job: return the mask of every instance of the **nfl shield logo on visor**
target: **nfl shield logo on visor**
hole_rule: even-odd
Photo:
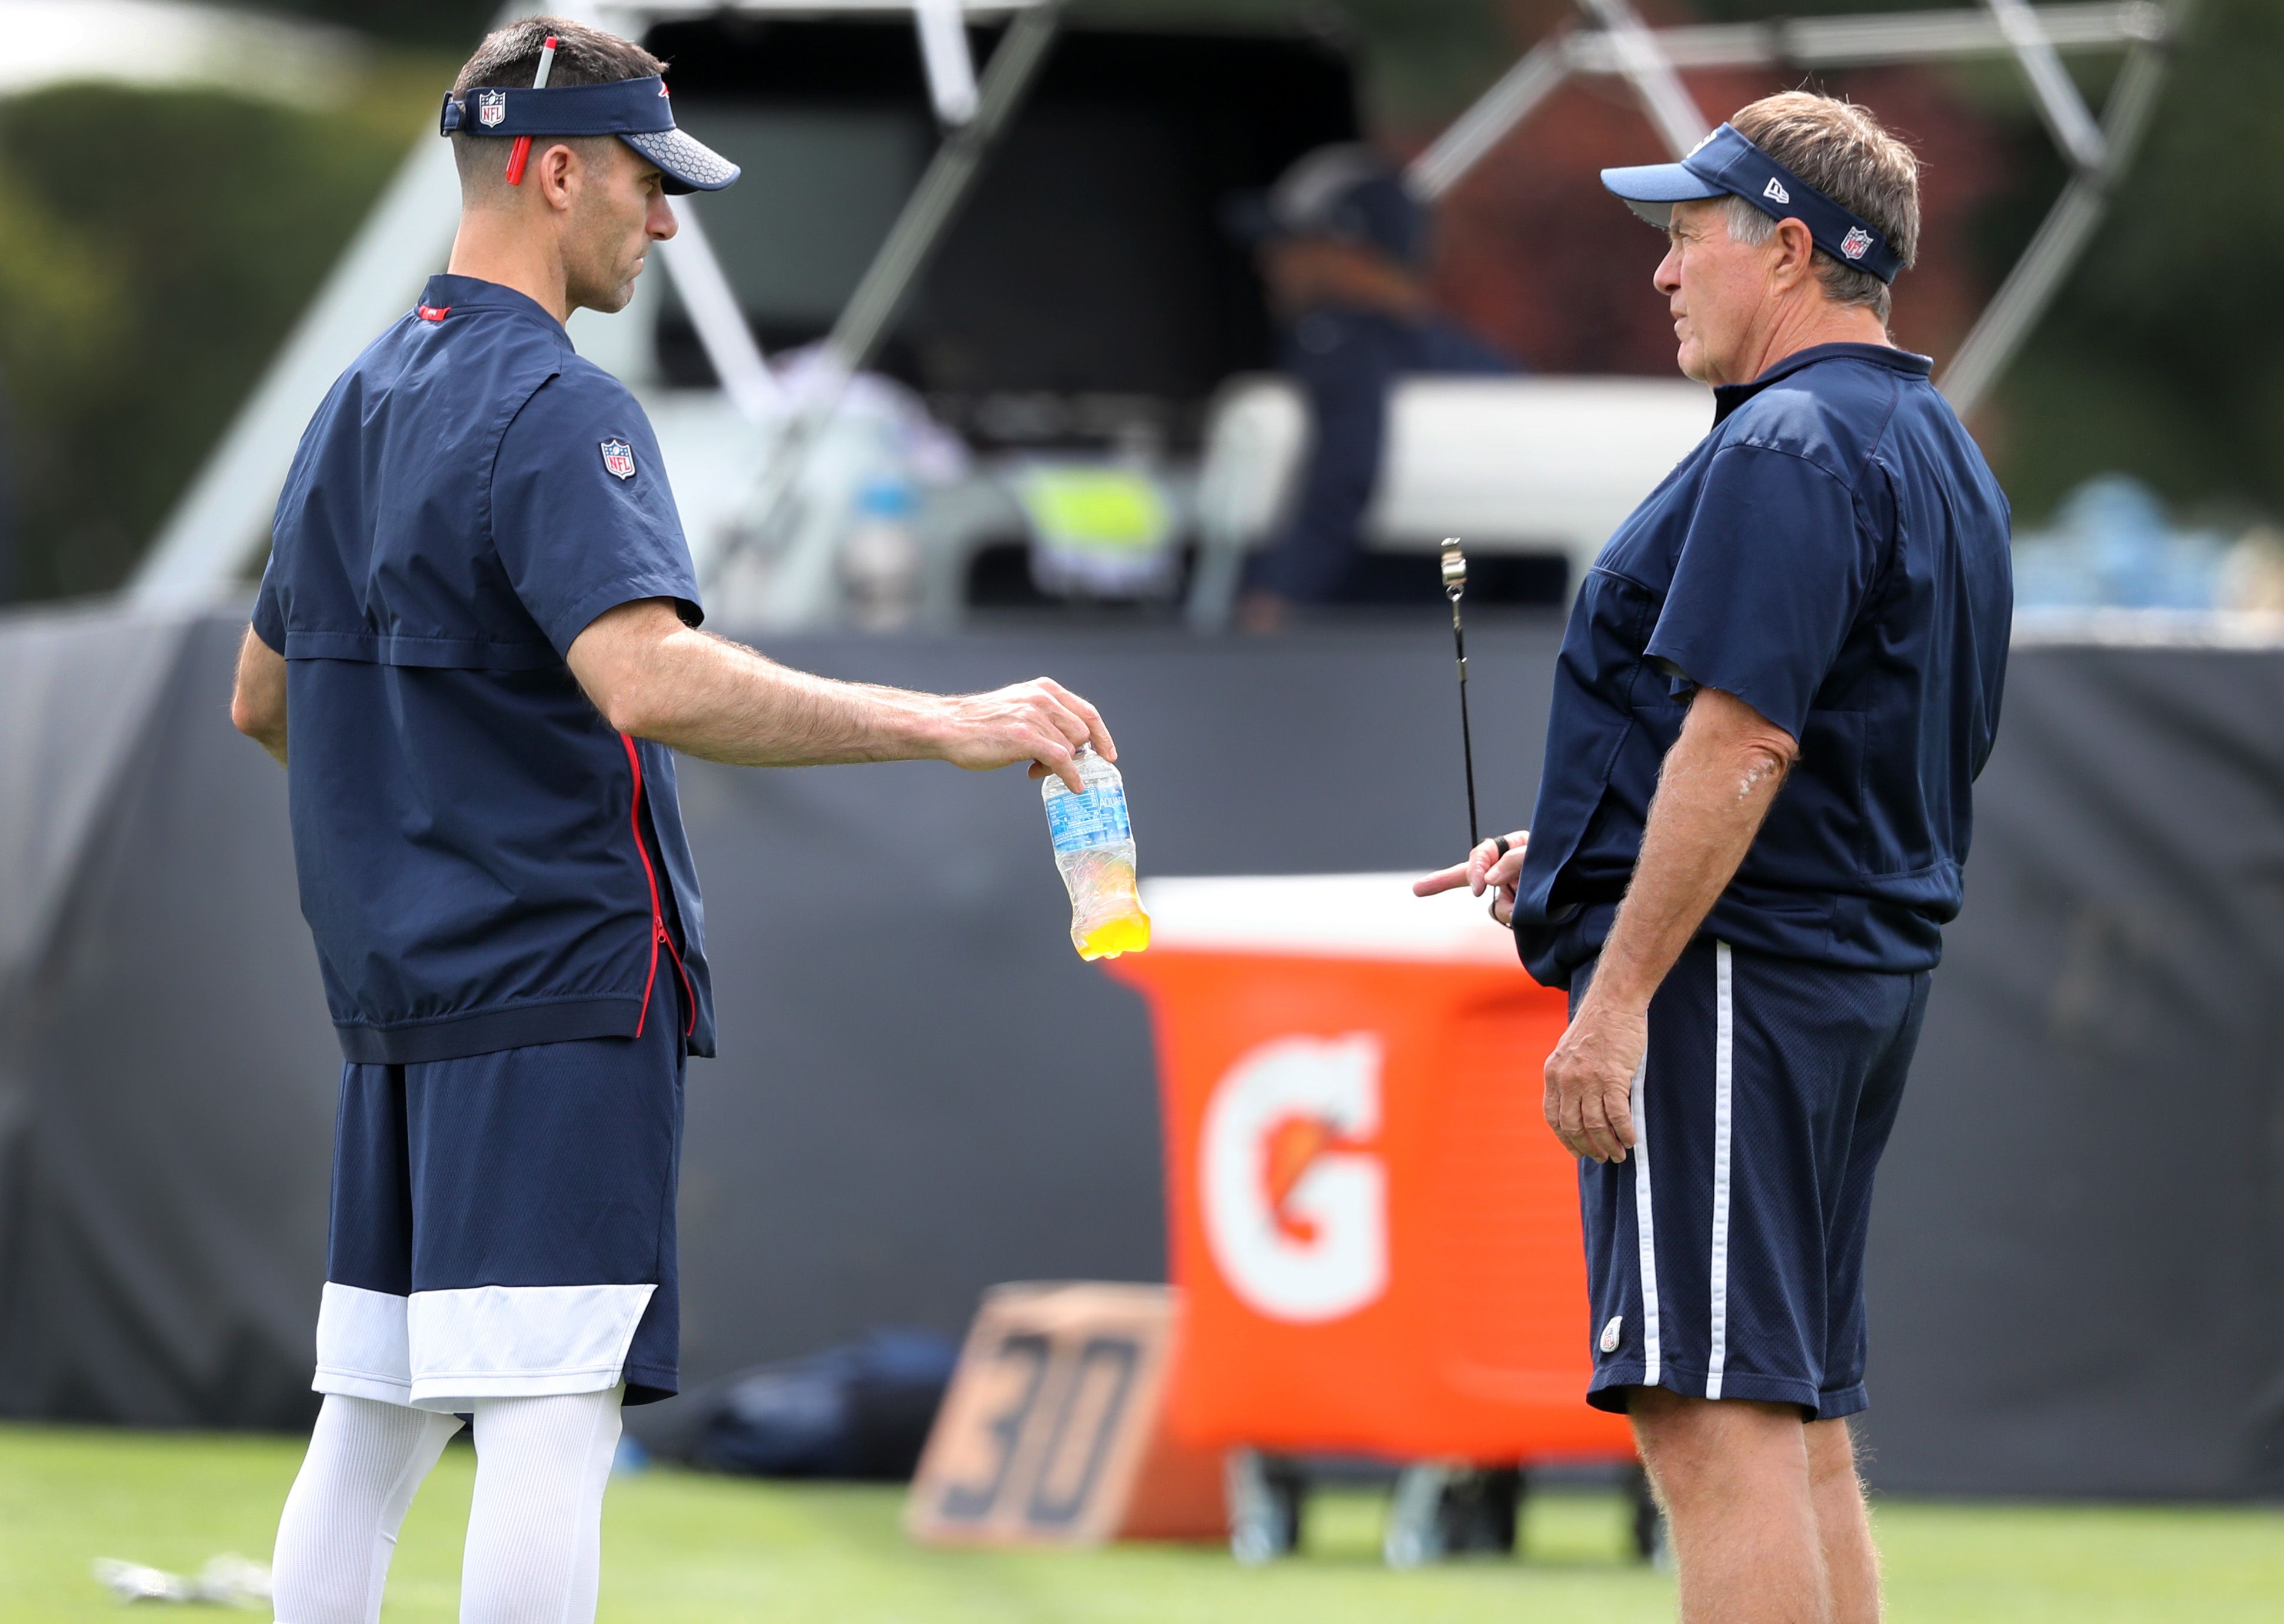
[[[495,127],[503,122],[505,114],[505,91],[499,90],[480,90],[476,98],[480,122],[486,127]]]
[[[607,472],[622,480],[630,479],[636,474],[636,466],[630,445],[622,440],[606,440],[599,443],[603,464]]]
[[[1841,241],[1842,253],[1851,262],[1860,260],[1873,245],[1873,238],[1867,231],[1859,226],[1850,228]]]

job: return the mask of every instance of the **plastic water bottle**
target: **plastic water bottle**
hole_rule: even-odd
[[[1151,922],[1140,905],[1136,885],[1136,852],[1121,773],[1087,745],[1076,757],[1084,791],[1074,794],[1060,778],[1051,773],[1042,781],[1042,792],[1056,859],[1072,905],[1071,938],[1082,959],[1090,961],[1147,948]]]
[[[895,631],[911,623],[916,612],[922,559],[914,523],[919,506],[911,486],[898,478],[881,475],[866,480],[858,490],[852,525],[842,544],[841,568],[855,624],[867,631]]]

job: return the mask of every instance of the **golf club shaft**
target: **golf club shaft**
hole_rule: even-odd
[[[1475,787],[1473,767],[1471,734],[1467,694],[1467,663],[1464,643],[1464,633],[1459,599],[1455,595],[1451,600],[1455,647],[1459,687],[1463,749],[1467,795],[1469,838],[1468,849],[1471,853],[1480,842]]]

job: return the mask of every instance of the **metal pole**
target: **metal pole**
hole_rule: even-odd
[[[1467,688],[1467,668],[1460,605],[1467,582],[1467,566],[1459,537],[1451,537],[1443,542],[1441,566],[1445,592],[1451,605],[1459,683],[1468,815],[1468,850],[1471,854],[1480,843],[1476,791],[1473,766]]]
[[[964,201],[988,151],[1021,101],[1044,58],[1060,22],[1060,4],[1052,1],[1019,13],[985,68],[975,115],[948,136],[835,326],[828,343],[851,373],[866,365]]]
[[[947,135],[824,344],[828,366],[773,450],[755,502],[751,524],[729,539],[714,559],[709,574],[718,576],[726,561],[745,548],[766,545],[780,526],[819,433],[837,411],[847,381],[871,360],[965,200],[992,145],[1029,87],[1060,24],[1060,0],[1048,0],[1017,14],[983,72],[975,115]],[[815,568],[794,573],[815,576]]]
[[[1998,20],[1986,10],[1949,10],[1800,18],[1753,23],[1681,26],[1653,31],[1658,49],[1678,70],[1763,67],[1783,69],[1930,63],[2008,55],[2013,49]],[[2058,51],[2111,49],[2163,37],[2166,26],[2162,8],[2149,0],[2096,0],[2090,4],[2047,4],[2031,8],[2038,31]],[[1623,71],[1609,37],[1597,29],[1571,35],[1571,68],[1580,74],[1615,75]]]
[[[1711,127],[1650,30],[1644,24],[1629,0],[1582,0],[1582,4],[1603,23],[1605,32],[1615,50],[1621,70],[1632,85],[1645,110],[1677,159],[1700,145]]]
[[[963,125],[974,116],[978,104],[978,91],[966,36],[965,14],[959,0],[914,0],[915,20],[932,101],[941,123],[947,126]]]
[[[2103,111],[2104,158],[2098,170],[2080,170],[2061,194],[2035,238],[1946,367],[1937,385],[1961,417],[1972,412],[2009,365],[2050,304],[2106,212],[2109,193],[2137,153],[2154,109],[2164,74],[2164,51],[2186,20],[2189,0],[2174,0],[2159,38],[2142,37],[2131,49]]]
[[[1425,201],[1441,196],[1527,118],[1548,95],[1560,87],[1570,71],[1568,35],[1558,33],[1530,51],[1410,165],[1406,178],[1411,190]]]
[[[1651,43],[1677,69],[1847,67],[1959,60],[2006,54],[2014,49],[2001,21],[1988,10],[1950,10],[1667,27],[1650,31]],[[1570,75],[1624,75],[1628,59],[1613,35],[1596,28],[1556,34],[1543,41],[1492,86],[1411,165],[1407,179],[1420,196],[1431,200],[1443,194],[1521,123]],[[2169,31],[2163,12],[2149,0],[2093,0],[2030,8],[2030,20],[2048,48],[2057,51],[2100,50],[2162,40]]]
[[[139,608],[202,600],[230,586],[269,541],[269,520],[302,432],[340,374],[372,337],[403,313],[432,270],[443,263],[458,218],[459,184],[451,145],[436,137],[432,116],[397,171],[223,435],[172,511],[127,586],[127,597]]]
[[[2005,34],[2053,137],[2077,170],[2094,170],[2103,166],[2108,144],[2027,0],[1986,0],[1986,4]]]
[[[738,297],[721,265],[692,200],[685,197],[677,203],[678,232],[659,245],[693,328],[729,398],[750,423],[770,424],[781,418],[786,408],[785,395],[745,319]]]

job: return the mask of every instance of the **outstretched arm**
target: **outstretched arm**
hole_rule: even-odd
[[[1090,741],[1106,759],[1115,759],[1115,746],[1094,707],[1045,678],[982,694],[946,696],[830,680],[784,667],[740,645],[684,625],[669,600],[646,600],[619,606],[598,617],[571,643],[567,663],[581,686],[612,727],[701,757],[739,765],[772,767],[934,757],[977,771],[1030,761],[1036,777],[1050,770],[1080,790],[1075,752]]]
[[[262,745],[282,767],[287,761],[286,663],[281,655],[268,647],[249,625],[241,646],[231,704],[231,720],[237,728]]]
[[[1699,688],[1693,698],[1678,739],[1664,758],[1633,875],[1577,1014],[1546,1063],[1545,1108],[1549,1125],[1574,1152],[1600,1161],[1622,1160],[1635,1141],[1631,1102],[1632,1079],[1647,1049],[1647,1011],[1651,999],[1740,865],[1797,753],[1797,741],[1742,701],[1719,689]]]

